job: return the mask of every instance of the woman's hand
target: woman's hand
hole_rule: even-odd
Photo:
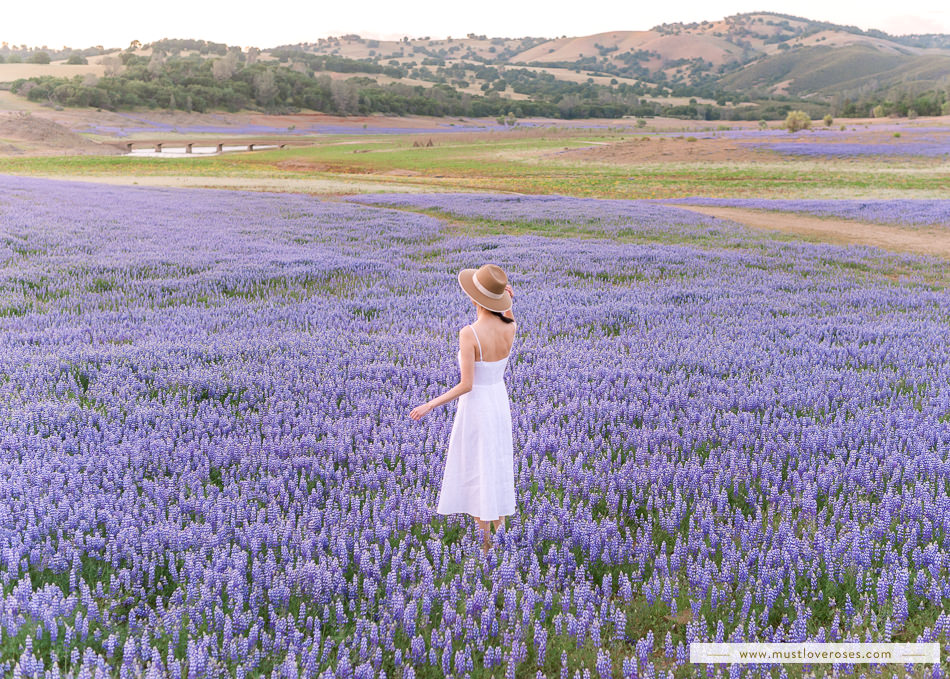
[[[414,420],[419,420],[431,411],[434,407],[428,402],[418,406],[411,411],[409,417]]]
[[[512,300],[514,296],[512,287],[510,284],[506,284],[505,289],[512,298]]]

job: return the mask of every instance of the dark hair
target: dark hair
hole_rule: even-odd
[[[492,311],[492,313],[493,313],[507,323],[511,323],[515,320],[503,314],[502,312]]]

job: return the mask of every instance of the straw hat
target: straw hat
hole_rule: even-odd
[[[499,266],[492,264],[486,264],[477,269],[463,269],[458,275],[459,284],[465,293],[477,303],[491,311],[504,312],[512,308],[512,298],[505,289],[508,281],[506,273]]]

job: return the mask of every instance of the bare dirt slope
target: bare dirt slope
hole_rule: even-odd
[[[714,217],[733,221],[753,228],[786,232],[811,237],[826,242],[838,244],[863,244],[881,248],[886,250],[934,255],[950,260],[950,232],[942,228],[911,228],[839,219],[832,219],[778,212],[726,207],[714,207],[679,204],[678,207]]]
[[[76,75],[86,75],[103,76],[106,68],[100,64],[92,63],[84,65],[68,65],[64,63],[38,64],[10,63],[2,63],[0,67],[0,82],[12,82],[18,79],[42,76],[51,76],[71,78]]]
[[[566,151],[555,152],[564,160],[570,159],[611,165],[636,164],[646,162],[658,162],[663,163],[700,160],[705,161],[738,161],[761,160],[768,154],[737,143],[735,140],[718,138],[712,139],[702,139],[695,137],[640,136],[630,140]]]
[[[117,154],[122,152],[117,149],[101,145],[83,137],[64,126],[40,116],[34,115],[28,112],[0,112],[0,152],[8,154]]]

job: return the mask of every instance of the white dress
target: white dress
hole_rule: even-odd
[[[504,376],[510,352],[505,358],[494,361],[475,361],[472,390],[459,397],[449,443],[437,510],[439,514],[466,513],[486,521],[495,520],[513,513],[515,509],[512,427],[509,399]],[[480,356],[481,346],[476,333]],[[457,358],[461,365],[461,350]]]

